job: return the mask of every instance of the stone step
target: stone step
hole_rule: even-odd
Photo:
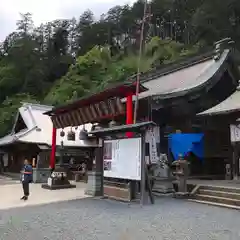
[[[199,200],[206,201],[210,202],[223,204],[230,205],[240,206],[240,200],[236,199],[227,198],[225,197],[213,196],[201,194],[196,194],[194,197],[194,199]]]
[[[153,188],[153,192],[160,193],[160,194],[164,193],[162,194],[170,193],[174,192],[172,182],[168,181],[157,181],[157,182],[155,181]]]
[[[189,201],[197,203],[205,204],[214,206],[228,208],[233,209],[240,210],[240,206],[238,206],[226,204],[219,203],[206,201],[194,199],[189,199]]]
[[[162,181],[171,182],[175,180],[175,178],[168,177],[170,178],[166,177],[156,176],[155,179],[157,181]]]
[[[240,200],[240,194],[238,193],[230,192],[218,191],[214,190],[202,189],[200,187],[199,192],[199,194],[203,195],[214,196],[220,197],[233,199]]]
[[[210,190],[217,191],[228,192],[240,194],[240,187],[235,187],[221,186],[207,185],[203,185],[205,186],[201,186],[200,189]]]
[[[156,197],[173,197],[174,196],[172,192],[160,193],[162,192],[154,192],[153,190],[153,195]]]
[[[172,189],[153,189],[152,192],[157,195],[160,194],[160,195],[163,194],[173,194],[174,192],[174,190]]]

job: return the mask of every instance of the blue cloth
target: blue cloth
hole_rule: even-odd
[[[22,174],[21,178],[22,182],[32,182],[32,175],[33,169],[32,171],[32,166],[28,164],[29,165],[24,165],[22,171],[23,171]],[[30,172],[29,174],[23,173],[25,172]]]
[[[169,137],[169,147],[173,155],[175,160],[177,160],[180,154],[183,156],[185,156],[189,153],[191,152],[195,154],[198,158],[203,159],[204,153],[204,145],[203,140],[204,134],[200,133],[201,134],[184,134],[179,133],[175,134],[170,134]]]

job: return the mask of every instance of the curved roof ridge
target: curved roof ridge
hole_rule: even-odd
[[[182,58],[177,61],[167,64],[165,64],[159,67],[150,69],[148,72],[142,74],[141,77],[141,83],[148,82],[146,81],[150,81],[153,79],[158,78],[165,75],[170,74],[183,69],[186,68],[190,67],[213,58],[214,56],[214,50],[206,52],[205,53],[201,55],[197,54],[193,57],[189,57]]]
[[[167,99],[182,96],[188,93],[192,93],[198,91],[206,86],[213,86],[218,80],[218,78],[213,78],[218,71],[219,74],[222,70],[227,59],[229,58],[231,50],[225,49],[222,53],[219,59],[216,60],[212,58],[188,66],[181,69],[177,71],[170,72],[169,74],[165,74],[144,82],[143,85],[150,90],[140,94],[140,99],[152,96],[152,99],[155,100]]]
[[[214,48],[212,47],[207,47],[203,48],[199,51],[190,55],[181,57],[177,60],[173,62],[167,64],[163,64],[151,69],[145,73],[141,74],[140,78],[142,83],[149,81],[155,78],[158,78],[165,75],[170,74],[195,65],[208,60],[211,59],[215,59],[213,60],[218,61],[221,57],[225,50],[232,50],[233,48],[234,41],[231,40],[231,38],[225,38],[214,43]]]
[[[54,106],[41,104],[36,103],[22,102],[20,103],[22,103],[22,107],[32,106],[31,107],[33,108],[41,110],[41,109],[46,110],[52,109],[53,107]]]

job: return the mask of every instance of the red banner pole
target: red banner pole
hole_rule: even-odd
[[[127,95],[126,108],[126,125],[133,124],[133,95],[132,93]],[[128,136],[129,138],[133,136],[133,133],[131,132],[127,132],[126,134],[127,138]]]
[[[50,168],[53,169],[55,168],[55,163],[56,147],[56,141],[57,129],[53,127],[52,132],[52,144],[51,153],[50,164]]]

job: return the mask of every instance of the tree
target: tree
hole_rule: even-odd
[[[15,116],[16,116],[17,110],[21,105],[21,102],[26,101],[24,102],[28,102],[37,103],[38,101],[31,96],[26,94],[18,94],[14,96],[9,98],[8,97],[4,100],[0,106],[1,117],[0,118],[0,136],[2,136],[7,133],[10,133],[11,129],[13,125]]]
[[[197,36],[197,39],[204,39],[208,44],[212,44],[213,42],[226,37],[231,37],[236,43],[239,47],[240,29],[240,18],[238,17],[240,13],[240,2],[236,0],[221,1],[217,0],[211,1],[203,1],[203,3],[196,11],[192,17],[192,23],[195,29],[195,32]]]
[[[33,29],[34,25],[33,26],[32,14],[28,12],[29,13],[22,14],[21,12],[21,15],[20,13],[21,19],[17,21],[17,30],[24,36],[26,36],[30,34]]]
[[[102,47],[96,46],[83,56],[78,57],[76,63],[70,67],[69,72],[56,83],[45,99],[46,102],[50,102],[55,105],[61,104],[72,99],[73,92],[76,92],[78,96],[82,97],[95,92],[102,90],[110,84],[126,81],[127,78],[137,73],[138,65],[138,54],[131,53],[126,56],[111,56],[110,46]],[[172,62],[187,54],[197,53],[197,46],[186,49],[184,45],[170,40],[162,40],[155,36],[147,45],[142,57],[140,64],[140,72],[146,72],[157,65]]]

